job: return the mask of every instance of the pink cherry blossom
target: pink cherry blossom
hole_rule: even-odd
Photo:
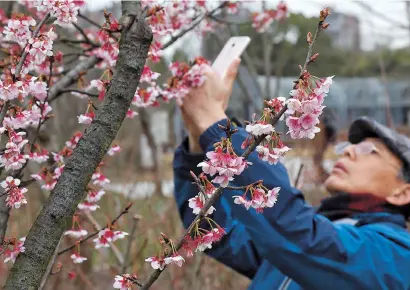
[[[78,204],[77,208],[81,210],[83,210],[94,211],[98,209],[100,207],[97,204],[91,203],[87,201],[83,201],[85,202]]]
[[[104,186],[105,184],[110,183],[110,181],[104,174],[97,172],[92,175],[93,184],[96,185]]]
[[[149,87],[146,89],[141,89],[137,88],[137,90],[135,94],[133,99],[132,104],[138,107],[148,107],[157,105],[157,98],[159,95],[159,90],[154,87]]]
[[[275,132],[275,130],[273,126],[270,124],[256,123],[254,124],[250,124],[246,126],[246,131],[256,136],[260,136],[266,134],[270,134],[274,132]]]
[[[111,156],[112,156],[121,151],[121,149],[119,145],[115,145],[111,147],[107,152],[108,155]]]
[[[246,199],[246,193],[242,196],[233,196],[235,204],[243,205],[248,211],[252,206],[257,212],[261,213],[266,208],[270,208],[274,206],[277,201],[278,195],[280,188],[276,187],[271,190],[265,191],[264,189],[260,188],[251,189],[251,200]]]
[[[16,42],[22,47],[24,47],[27,41],[31,36],[30,26],[36,26],[36,21],[30,16],[25,16],[24,15],[20,16],[14,17],[8,20],[7,25],[2,32],[5,34],[5,41],[11,41]]]
[[[128,235],[128,233],[120,231],[114,231],[108,228],[105,228],[107,229],[101,230],[98,234],[98,238],[94,239],[95,247],[97,249],[104,247],[109,247],[110,245],[109,243],[113,242],[119,239],[123,239],[124,237]]]
[[[77,132],[70,140],[65,143],[65,145],[69,148],[74,149],[76,146],[79,140],[82,136],[82,133],[81,132]]]
[[[151,59],[154,63],[158,63],[163,55],[163,51],[161,50],[162,46],[161,42],[155,41],[151,44],[150,49],[148,55],[149,59]]]
[[[91,39],[95,39],[93,41],[101,45],[86,53],[88,55],[94,55],[104,60],[99,64],[97,66],[98,68],[103,69],[115,66],[116,62],[118,58],[119,48],[118,41],[111,37],[109,33],[105,30],[101,30],[96,33],[96,38],[92,35]]]
[[[173,255],[164,259],[165,264],[167,265],[172,263],[178,265],[176,266],[182,267],[182,266],[185,261],[185,260],[182,256],[175,253]]]
[[[9,140],[6,144],[6,149],[0,157],[0,167],[5,167],[6,171],[17,170],[21,168],[26,162],[28,156],[22,153],[24,146],[28,143],[28,139],[23,139],[23,136],[27,133],[23,132],[16,133],[13,131],[9,131]]]
[[[163,258],[161,257],[157,257],[153,256],[155,257],[150,257],[146,259],[145,260],[145,261],[150,263],[152,268],[156,270],[157,269],[163,270],[165,266],[165,262]]]
[[[205,82],[206,78],[204,74],[204,73],[207,68],[207,64],[194,64],[190,69],[184,76],[183,79],[185,83],[186,86],[191,87],[198,87],[202,85]]]
[[[85,257],[80,256],[78,253],[75,253],[70,256],[70,257],[73,261],[73,263],[77,264],[82,263],[88,259]]]
[[[3,188],[7,195],[6,200],[6,205],[11,208],[16,208],[16,209],[20,208],[22,204],[26,204],[27,202],[24,195],[28,190],[25,188],[19,188],[20,182],[20,180],[18,179],[13,178],[12,176],[8,176],[1,184],[2,189]]]
[[[98,190],[89,190],[87,196],[86,195],[86,200],[91,203],[95,203],[99,201],[105,193],[106,192],[102,189]]]
[[[140,82],[144,82],[151,83],[152,81],[157,79],[160,75],[161,74],[152,71],[149,66],[144,66],[142,74],[140,80]]]
[[[78,115],[78,123],[83,124],[91,124],[91,123],[95,116],[95,113],[93,112],[88,112],[83,114],[82,113],[79,117]]]
[[[272,23],[273,21],[282,19],[286,16],[287,12],[287,8],[285,4],[281,3],[280,3],[277,8],[276,10],[272,9],[270,9],[260,12],[255,12],[253,15],[252,23],[252,27],[254,27],[257,32],[262,33],[266,32],[269,27]]]
[[[10,245],[8,245],[5,249],[2,249],[2,246],[0,246],[0,250],[2,250],[5,252],[3,254],[5,258],[4,260],[4,264],[5,263],[9,262],[14,263],[18,254],[21,252],[25,252],[24,241],[25,243],[25,237],[23,237],[18,240],[20,241],[15,241],[15,242],[11,244],[12,248],[10,250]]]
[[[126,114],[126,118],[133,119],[136,115],[137,117],[138,113],[130,109],[129,108]]]
[[[44,148],[42,148],[41,151],[37,152],[30,152],[28,155],[30,160],[31,160],[38,163],[42,163],[46,162],[49,158],[49,152]]]
[[[37,8],[37,10],[45,13],[49,13],[53,16],[57,18],[57,19],[54,23],[61,25],[70,24],[73,22],[76,23],[77,19],[78,11],[80,7],[78,1],[70,0],[34,0],[33,6]]]
[[[236,154],[232,154],[223,152],[222,148],[218,147],[215,151],[208,152],[206,155],[209,160],[208,161],[204,161],[198,164],[198,167],[202,167],[203,172],[212,176],[218,173],[218,175],[212,181],[215,183],[219,183],[222,187],[226,187],[230,181],[233,181],[233,175],[240,175],[247,166],[251,164],[242,157],[238,157]]]
[[[46,61],[46,58],[53,55],[53,39],[55,36],[54,32],[53,32],[52,28],[46,33],[48,34],[42,34],[39,36],[35,38],[31,38],[30,37],[29,42],[32,46],[26,48],[33,59],[33,62],[38,65],[39,65]]]
[[[14,83],[9,81],[10,82],[3,82],[0,78],[0,99],[6,101],[15,99],[19,97],[19,95],[23,93],[22,88],[23,84],[20,80]]]
[[[239,205],[243,205],[247,210],[251,207],[252,203],[252,202],[246,199],[242,196],[233,196],[234,200],[234,203]]]
[[[113,288],[123,290],[131,290],[133,285],[131,281],[125,278],[131,276],[128,274],[126,274],[122,276],[120,275],[116,275],[115,277],[115,281],[113,285]],[[123,277],[124,276],[126,277]]]
[[[202,194],[200,194],[190,199],[189,200],[189,207],[193,209],[193,213],[197,215],[198,215],[201,210],[204,206],[206,201]],[[212,205],[205,214],[205,216],[208,215],[212,214],[215,210],[215,209]]]
[[[79,238],[84,237],[89,233],[86,230],[82,229],[72,229],[67,231],[66,232],[65,230],[64,235],[72,236],[71,237],[79,239]]]
[[[29,85],[29,89],[31,94],[36,97],[36,99],[40,100],[41,101],[45,101],[45,100],[47,96],[47,84],[44,82],[39,81],[35,82],[33,80]]]

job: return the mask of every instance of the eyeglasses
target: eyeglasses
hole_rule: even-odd
[[[355,144],[353,144],[349,142],[343,142],[336,145],[334,149],[336,154],[339,155],[343,155],[347,147],[351,146],[352,144],[354,150],[357,155],[366,155],[370,154],[374,152],[378,153],[380,157],[384,159],[386,164],[390,164],[396,168],[401,168],[396,164],[392,163],[389,159],[384,153],[382,154],[379,149],[375,146],[375,144],[369,141],[362,141],[362,142]]]
[[[361,142],[356,144],[353,144],[349,142],[343,142],[336,145],[334,149],[336,154],[339,155],[343,155],[347,147],[351,146],[352,144],[354,147],[355,153],[359,155],[365,155],[370,154],[373,152],[379,152],[379,151],[375,145],[371,142],[367,141],[366,141]]]

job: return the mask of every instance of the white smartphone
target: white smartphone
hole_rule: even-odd
[[[224,77],[227,70],[229,66],[233,60],[240,57],[247,47],[250,42],[250,37],[244,36],[239,36],[237,37],[231,37],[227,42],[213,63],[212,68],[222,77]]]

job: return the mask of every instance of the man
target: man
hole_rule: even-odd
[[[260,161],[254,152],[248,159],[254,164],[234,179],[233,186],[243,186],[262,179],[266,188],[281,187],[278,200],[275,206],[265,209],[262,215],[233,203],[232,196],[244,194],[239,191],[226,190],[214,206],[217,210],[210,216],[226,230],[226,236],[205,253],[253,280],[250,289],[372,289],[410,289],[410,236],[406,229],[406,221],[409,216],[410,192],[410,139],[398,134],[368,118],[364,117],[355,121],[351,126],[349,133],[350,144],[345,144],[340,151],[342,155],[324,183],[331,194],[316,210],[305,201],[301,192],[291,186],[287,172],[282,164],[273,165]],[[177,150],[174,158],[175,197],[185,228],[195,219],[187,200],[196,195],[198,191],[188,171],[201,172],[196,165],[205,159],[205,152],[213,150],[213,145],[225,135],[217,124],[226,124],[225,110],[239,63],[238,59],[230,68],[226,78],[222,80],[210,69],[206,72],[207,80],[203,86],[192,90],[184,100],[181,110],[189,135]],[[237,155],[242,153],[240,146],[248,134],[243,128],[238,127],[238,132],[233,135],[232,142]]]

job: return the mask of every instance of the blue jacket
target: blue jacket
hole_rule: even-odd
[[[246,185],[262,179],[266,188],[281,187],[278,200],[275,206],[264,210],[262,215],[252,209],[248,211],[244,207],[234,204],[232,196],[244,194],[237,191],[226,190],[214,206],[216,210],[211,217],[221,226],[226,229],[227,235],[205,253],[251,279],[252,283],[249,289],[339,289],[343,290],[352,289],[391,290],[410,289],[410,236],[405,227],[404,216],[385,213],[373,213],[356,215],[349,223],[331,221],[327,218],[316,213],[314,208],[306,203],[301,192],[291,186],[287,171],[281,163],[273,165],[260,161],[254,152],[248,160],[254,164],[233,180],[233,185],[238,186]],[[204,154],[189,154],[186,139],[176,151],[174,159],[174,170],[175,196],[178,208],[185,227],[187,227],[195,217],[188,205],[188,199],[195,196],[198,192],[197,187],[193,184],[189,171],[199,174],[202,170],[196,165],[205,159]],[[205,152],[213,150],[213,144],[225,135],[216,123],[200,136],[200,145]],[[244,129],[239,127],[239,131],[233,135],[232,140],[236,154],[243,154],[240,146],[248,134]],[[218,124],[226,124],[225,119]],[[360,226],[354,225],[359,220]]]

